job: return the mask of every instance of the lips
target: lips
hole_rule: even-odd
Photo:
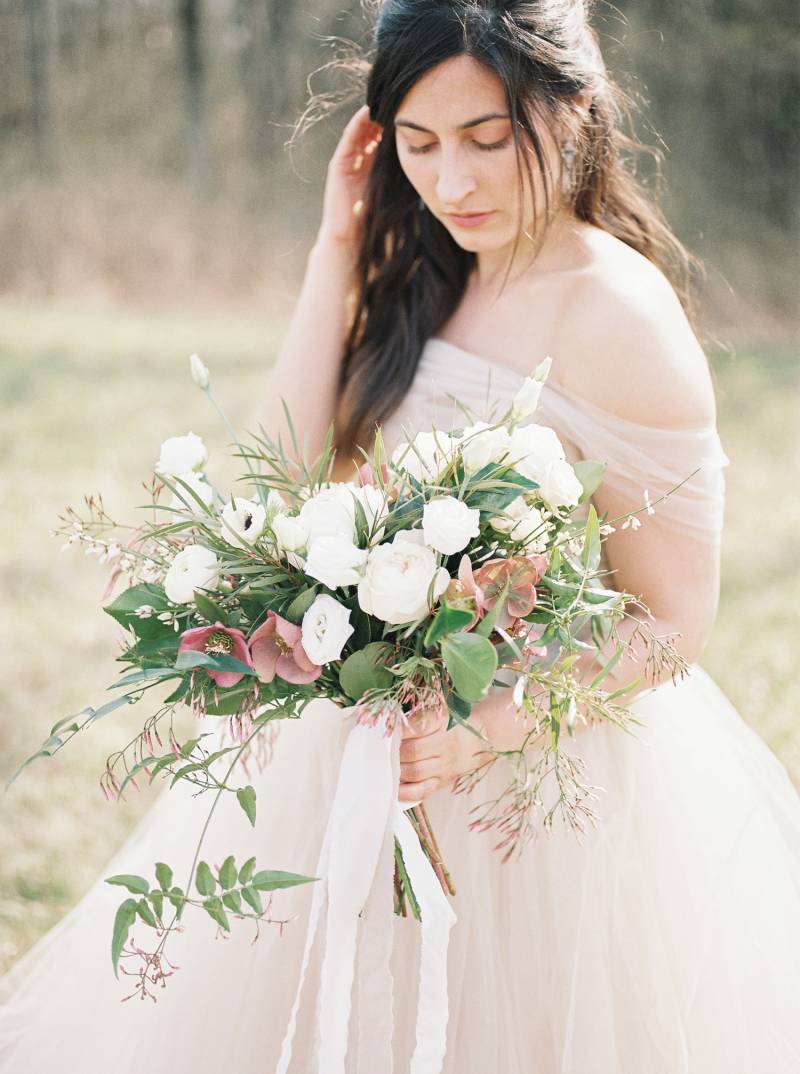
[[[461,214],[447,214],[454,223],[461,227],[471,228],[479,226],[490,218],[494,211],[489,210],[481,213]]]

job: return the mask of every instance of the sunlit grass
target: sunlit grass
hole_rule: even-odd
[[[0,440],[2,508],[0,515],[0,581],[3,599],[0,644],[0,776],[4,780],[38,745],[57,718],[99,701],[114,671],[115,634],[112,622],[99,608],[107,570],[74,549],[62,554],[49,532],[65,504],[78,505],[84,493],[102,492],[109,513],[123,519],[135,518],[134,505],[145,501],[142,487],[163,438],[191,430],[202,435],[211,452],[209,470],[220,488],[227,491],[235,472],[221,423],[188,377],[188,354],[197,350],[211,368],[216,392],[238,429],[255,429],[259,397],[282,330],[276,322],[236,316],[104,315],[0,305]],[[772,351],[716,360],[721,434],[730,458],[722,601],[717,629],[702,663],[800,782],[800,727],[796,715],[796,610],[800,602],[800,576],[794,560],[800,510],[790,476],[799,472],[795,408],[800,388],[799,356]],[[144,705],[126,714],[115,713],[54,758],[34,763],[0,801],[0,973],[85,892],[162,785],[132,793],[125,804],[107,804],[98,783],[108,753],[126,743],[143,721]]]

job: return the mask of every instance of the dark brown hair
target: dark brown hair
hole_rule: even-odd
[[[314,95],[294,130],[296,135],[338,103],[365,94],[371,118],[384,128],[368,181],[350,329],[343,358],[336,423],[336,445],[341,455],[371,444],[376,426],[395,410],[410,387],[424,344],[455,313],[476,256],[460,247],[437,219],[422,209],[418,195],[402,171],[392,135],[394,118],[403,99],[422,75],[446,59],[466,53],[497,75],[505,87],[515,144],[520,187],[524,162],[531,191],[534,187],[529,154],[523,146],[524,135],[532,145],[546,198],[545,206],[535,206],[535,233],[550,210],[552,190],[560,178],[548,175],[537,120],[554,130],[574,117],[575,96],[585,91],[592,101],[577,137],[571,197],[576,216],[613,234],[663,269],[690,315],[690,275],[696,263],[665,222],[649,190],[633,174],[638,153],[658,154],[642,145],[632,133],[633,103],[607,75],[595,33],[589,23],[589,3],[571,0],[364,0],[364,8],[376,11],[372,46],[365,52],[354,47],[329,65],[355,78],[356,92],[337,99],[335,94]],[[520,240],[519,229],[508,267]]]

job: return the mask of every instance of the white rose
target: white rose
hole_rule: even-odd
[[[458,439],[447,433],[438,431],[417,433],[412,442],[402,441],[393,451],[390,462],[393,469],[407,472],[418,481],[435,481],[453,456],[458,444]]]
[[[533,377],[526,377],[523,383],[514,396],[512,403],[512,419],[519,420],[532,414],[537,409],[542,389],[542,383]]]
[[[388,623],[401,624],[413,622],[424,617],[429,612],[428,591],[432,583],[434,602],[444,591],[451,580],[445,568],[437,568],[434,551],[422,543],[422,533],[404,530],[396,533],[392,541],[375,547],[370,551],[364,576],[359,584],[358,591],[359,604],[364,611]]]
[[[298,516],[308,533],[309,545],[320,536],[347,535],[351,540],[355,539],[354,505],[353,492],[356,486],[350,483],[331,483],[304,502]]]
[[[344,645],[355,629],[350,622],[350,610],[329,595],[319,594],[303,616],[301,627],[303,649],[314,664],[323,665],[340,658]]]
[[[546,465],[539,479],[539,493],[548,505],[552,507],[577,505],[583,492],[583,488],[572,466],[563,459],[555,459]]]
[[[171,476],[185,482],[200,498],[206,506],[210,507],[213,501],[213,490],[203,474],[192,471]],[[172,481],[177,491],[172,496],[170,507],[177,510],[187,510],[194,515],[202,515],[201,509],[190,493],[176,481]]]
[[[548,521],[548,517],[535,507],[528,506],[522,496],[519,496],[507,506],[502,515],[489,519],[490,523],[494,529],[508,534],[512,540],[522,542],[524,550],[530,554],[546,551],[548,533],[552,527]]]
[[[367,552],[357,547],[349,537],[341,534],[335,534],[328,536],[318,536],[311,545],[304,568],[306,573],[332,589],[342,586],[357,584],[361,578],[361,569],[367,558]]]
[[[192,378],[199,388],[205,390],[209,387],[210,381],[210,375],[208,369],[196,353],[190,356],[190,370]]]
[[[218,585],[220,566],[215,553],[211,550],[198,545],[188,545],[176,555],[164,579],[164,587],[167,597],[174,603],[185,604],[193,601],[195,589],[214,589]]]
[[[434,499],[424,505],[422,519],[422,528],[426,545],[445,555],[450,555],[462,550],[466,547],[470,540],[479,534],[480,510],[470,508],[462,501],[454,497],[447,496]]]
[[[524,476],[539,483],[541,475],[548,464],[557,459],[563,460],[565,456],[562,444],[554,430],[547,426],[529,424],[513,430],[510,440],[509,460],[517,471]]]
[[[266,512],[263,506],[258,502],[233,496],[231,503],[225,505],[221,512],[222,524],[221,536],[230,543],[238,541],[250,545],[254,544],[262,534],[266,520]]]
[[[508,452],[510,441],[507,429],[503,426],[493,427],[481,421],[464,429],[460,443],[465,472],[470,473],[477,472],[490,463],[499,461]]]
[[[162,443],[159,458],[155,466],[155,472],[164,476],[177,475],[182,475],[189,471],[201,469],[209,456],[201,438],[194,433],[190,432],[184,436],[171,437]]]

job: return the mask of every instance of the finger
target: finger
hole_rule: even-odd
[[[436,708],[428,708],[413,716],[406,722],[402,730],[401,738],[414,737],[420,737],[435,733],[445,727],[448,719],[444,705]]]
[[[398,795],[398,801],[413,801],[422,800],[430,795],[439,789],[440,782],[438,778],[431,778],[420,782],[400,784]]]
[[[400,764],[400,784],[417,783],[427,779],[437,777],[441,774],[442,764],[442,758],[434,757],[416,761]]]
[[[429,735],[411,737],[401,740],[400,745],[399,755],[401,763],[408,763],[436,756],[443,756],[445,744],[444,738],[445,732],[440,730]]]

